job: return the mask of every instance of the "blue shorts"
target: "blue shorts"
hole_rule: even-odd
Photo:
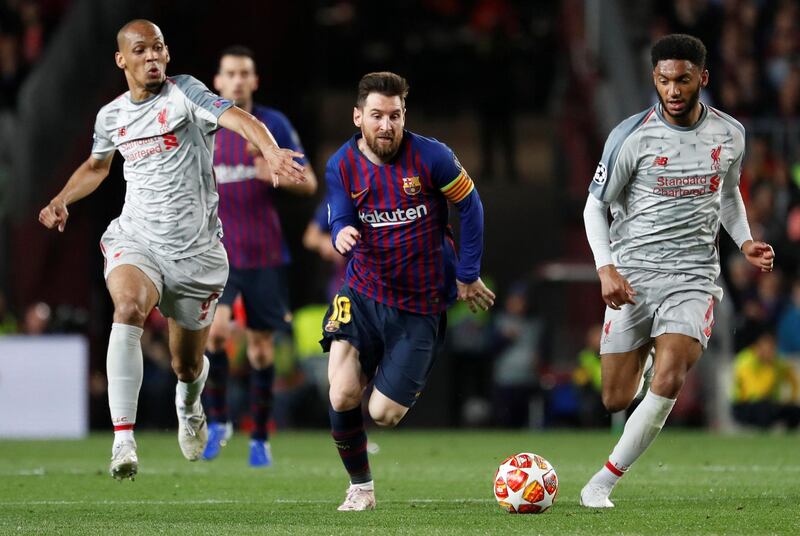
[[[237,296],[241,294],[245,308],[247,328],[259,331],[291,331],[291,312],[289,306],[288,286],[285,266],[248,269],[239,269],[231,267],[225,288],[219,300],[219,304],[232,306]]]
[[[320,343],[327,353],[333,340],[346,340],[358,350],[362,371],[380,392],[392,400],[406,407],[412,407],[423,390],[434,361],[437,348],[443,339],[446,327],[446,317],[445,313],[429,314],[412,313],[388,306],[360,294],[345,286],[339,292],[323,320],[323,338]]]

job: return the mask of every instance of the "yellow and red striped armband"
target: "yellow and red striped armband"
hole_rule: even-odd
[[[452,181],[441,189],[441,191],[450,202],[457,203],[466,198],[474,189],[474,183],[464,169],[462,168],[460,174]]]

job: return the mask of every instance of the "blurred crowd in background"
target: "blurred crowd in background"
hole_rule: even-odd
[[[726,236],[719,241],[725,292],[735,311],[730,389],[732,415],[742,424],[768,428],[780,421],[787,429],[797,427],[800,384],[794,371],[800,361],[800,45],[800,2],[793,0],[675,0],[671,2],[634,2],[631,13],[645,13],[640,35],[634,35],[643,76],[650,72],[649,47],[653,40],[667,33],[682,32],[698,36],[708,45],[711,82],[704,99],[743,122],[749,133],[741,184],[754,239],[771,243],[777,252],[775,272],[757,274]],[[340,0],[316,5],[314,22],[331,45],[324,51],[327,70],[314,76],[330,88],[350,87],[364,72],[390,67],[397,72],[413,72],[415,104],[444,119],[455,109],[471,108],[481,139],[476,145],[481,155],[477,184],[502,176],[509,185],[520,179],[518,140],[512,122],[522,113],[546,117],[551,111],[558,59],[570,53],[560,41],[559,12],[552,3],[503,0],[422,0],[390,4]],[[537,282],[526,276],[516,281],[497,281],[498,301],[492,312],[473,315],[460,303],[448,313],[448,337],[432,376],[432,388],[444,390],[444,424],[459,426],[607,426],[611,419],[601,405],[599,350],[601,309],[597,309],[597,325],[576,329],[571,338],[586,342],[576,355],[554,357],[546,306],[534,306],[539,298]],[[304,296],[294,314],[294,331],[277,337],[276,426],[325,426],[327,413],[325,359],[317,344],[328,291],[338,285],[335,281],[318,286],[317,296]],[[0,0],[0,109],[13,109],[18,88],[46,50],[48,36],[71,3],[67,0]],[[141,425],[171,427],[174,417],[162,409],[171,405],[174,387],[163,319],[156,310],[148,320],[142,342],[146,365],[139,412]],[[11,281],[0,282],[0,334],[86,333],[90,312],[67,304],[9,303]],[[240,310],[236,320],[240,330],[228,349],[233,383],[230,393],[231,414],[246,414],[247,367]],[[93,359],[91,391],[93,426],[107,426],[104,359]],[[318,243],[305,245],[319,254],[320,272],[336,279],[342,263]],[[442,79],[467,89],[441,88]],[[686,424],[708,424],[704,419],[684,418]],[[385,24],[386,10],[400,23]],[[586,136],[603,140],[607,133],[597,131]],[[601,146],[594,145],[593,159],[600,156]]]
[[[47,39],[68,5],[70,0],[4,0],[0,5],[0,110],[14,107],[16,103],[16,95],[22,82],[40,58],[47,43]]]

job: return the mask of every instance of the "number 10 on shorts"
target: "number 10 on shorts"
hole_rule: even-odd
[[[341,324],[346,324],[350,322],[352,318],[351,313],[351,302],[349,297],[337,295],[333,298],[332,308],[333,310],[324,329],[329,332],[337,332]]]

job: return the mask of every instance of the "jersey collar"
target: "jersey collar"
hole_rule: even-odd
[[[673,130],[686,132],[694,130],[700,127],[704,122],[708,114],[708,107],[701,102],[701,114],[697,122],[691,126],[685,127],[675,125],[667,121],[663,115],[662,106],[660,102],[655,105],[655,112],[664,125],[668,128]]]

